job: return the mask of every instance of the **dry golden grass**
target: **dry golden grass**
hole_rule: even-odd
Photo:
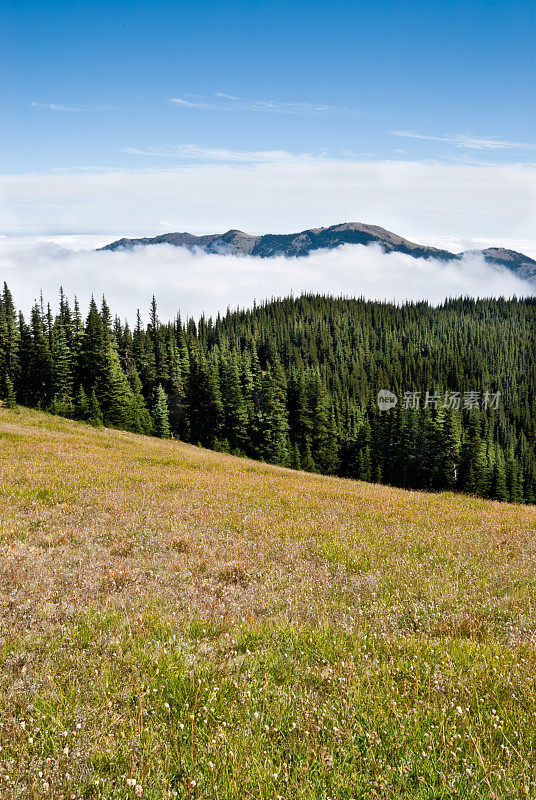
[[[528,613],[536,601],[536,508],[490,502],[448,493],[428,494],[295,472],[171,442],[109,430],[100,430],[33,412],[0,410],[0,561],[3,617],[13,624],[24,618],[26,625],[65,620],[82,606],[104,603],[137,608],[148,598],[161,600],[172,613],[240,618],[281,618],[288,622],[335,622],[349,628],[369,623],[393,634],[417,627],[430,635],[461,635],[480,638],[502,631],[511,640],[533,636]]]
[[[534,711],[526,699],[535,688],[536,508],[498,503],[448,493],[426,494],[291,471],[168,441],[87,426],[27,410],[0,410],[0,618],[5,676],[0,689],[5,722],[0,727],[4,765],[0,770],[0,798],[7,797],[264,797],[536,797]],[[154,676],[170,669],[171,653],[184,672],[183,701],[190,707],[225,683],[228,699],[213,713],[206,741],[191,727],[183,735],[175,690]],[[78,724],[87,732],[76,757],[60,748],[63,725]],[[495,741],[497,707],[501,702],[518,739]],[[224,715],[243,734],[223,757],[219,744]],[[268,728],[257,731],[247,687],[258,693]],[[139,711],[152,684],[162,704],[148,714]],[[383,746],[379,725],[407,738]],[[319,741],[318,713],[331,719],[328,738]],[[288,713],[301,728],[303,742],[293,739]],[[202,761],[191,754],[193,746],[215,751]],[[320,759],[323,766],[313,780],[307,772]],[[420,766],[428,747],[436,760]],[[474,704],[478,718],[464,716]],[[247,669],[236,658],[254,659]],[[365,706],[372,722],[365,727]],[[79,690],[88,681],[95,689]]]

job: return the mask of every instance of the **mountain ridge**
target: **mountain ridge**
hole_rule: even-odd
[[[237,229],[232,229],[221,234],[196,235],[186,232],[172,232],[151,237],[122,238],[104,246],[98,250],[115,250],[159,244],[167,244],[192,250],[198,249],[211,254],[247,255],[265,258],[278,256],[291,257],[301,257],[319,249],[333,249],[345,244],[378,245],[386,252],[399,252],[419,258],[449,261],[459,260],[469,254],[481,254],[487,263],[507,269],[523,279],[536,282],[536,260],[516,251],[497,247],[453,253],[449,251],[413,242],[380,226],[353,222],[326,227],[306,229],[298,233],[251,235]]]

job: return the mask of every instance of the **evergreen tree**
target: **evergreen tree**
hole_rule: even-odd
[[[17,322],[17,316],[11,293],[6,283],[4,283],[3,290],[0,300],[0,375],[8,375],[14,385],[19,381],[19,354],[20,334]]]
[[[28,372],[25,378],[26,389],[25,393],[29,400],[30,404],[40,408],[47,408],[53,396],[53,364],[52,355],[49,345],[49,340],[39,305],[35,304],[32,310],[31,319],[31,347],[28,357]]]
[[[297,372],[293,372],[289,378],[288,387],[288,404],[289,430],[292,441],[296,442],[303,451],[306,441],[311,439],[312,429],[312,422],[307,400],[307,390],[305,376],[303,369],[299,368]]]
[[[286,466],[289,462],[289,454],[287,449],[288,433],[288,422],[286,414],[286,408],[281,388],[274,376],[272,369],[269,365],[262,378],[261,386],[260,409],[262,420],[263,440],[261,454],[265,461]]]
[[[79,379],[89,393],[94,389],[100,397],[104,397],[107,377],[109,367],[108,360],[109,343],[104,324],[93,297],[92,297],[80,346],[79,367]]]
[[[406,488],[418,487],[421,470],[420,461],[422,455],[419,451],[419,428],[417,412],[413,409],[408,409],[402,416],[398,435],[394,450],[394,479],[397,484]],[[370,475],[370,468],[364,470]],[[365,480],[365,476],[359,475]]]
[[[188,381],[187,398],[191,441],[198,443],[206,447],[211,447],[215,439],[219,438],[222,415],[222,402],[217,377],[214,369],[208,363],[203,353],[198,347],[194,347],[190,355],[190,373]]]
[[[153,431],[153,420],[146,406],[142,391],[142,384],[139,375],[135,366],[132,366],[128,379],[131,391],[129,399],[129,408],[127,414],[129,421],[128,428],[136,433],[151,434]]]
[[[15,408],[17,404],[16,399],[13,383],[10,376],[6,374],[5,381],[5,398],[4,403],[5,407],[11,409]]]
[[[491,479],[489,494],[492,499],[502,501],[506,501],[509,499],[509,495],[506,478],[506,470],[504,456],[499,447],[496,452]]]
[[[61,321],[55,328],[53,339],[53,381],[54,401],[57,407],[72,408],[72,368],[71,355],[67,340],[63,323]]]
[[[508,497],[506,498],[513,502],[523,502],[523,472],[511,449],[508,456],[505,467],[505,479]]]
[[[90,396],[88,406],[88,411],[87,420],[92,426],[98,427],[103,424],[103,417],[102,413],[95,390],[93,389]]]
[[[89,401],[83,386],[80,386],[76,397],[75,408],[75,415],[77,419],[86,421],[89,417]]]
[[[317,472],[317,468],[312,455],[310,444],[308,440],[306,440],[303,456],[301,460],[301,466],[304,471],[313,473]]]
[[[109,343],[107,356],[105,388],[102,389],[104,419],[106,426],[121,428],[129,430],[137,430],[137,421],[133,414],[133,395],[128,381],[121,368],[118,353],[113,345]]]
[[[245,450],[248,443],[248,414],[242,391],[239,371],[236,359],[233,355],[226,355],[223,360],[221,371],[221,387],[223,418],[222,431],[224,436],[228,441],[231,449]]]
[[[156,391],[156,401],[153,412],[154,430],[154,434],[161,438],[170,438],[170,432],[168,408],[166,395],[161,385],[159,384]]]
[[[165,385],[169,379],[169,366],[166,351],[164,333],[157,312],[157,305],[154,295],[151,302],[150,317],[150,322],[148,328],[148,335],[152,359],[154,367],[155,380]]]
[[[338,443],[333,413],[330,408],[327,394],[319,379],[313,387],[313,421],[312,454],[315,463],[320,472],[327,474],[334,473],[338,465]]]
[[[296,441],[295,445],[290,444],[289,450],[291,454],[290,458],[290,462],[289,466],[293,469],[297,470],[301,470],[302,467],[299,446]]]
[[[241,379],[242,392],[246,409],[248,421],[247,435],[248,443],[248,453],[255,458],[262,458],[264,445],[263,428],[263,419],[261,407],[262,381],[262,372],[257,352],[255,346],[250,342],[244,358]]]

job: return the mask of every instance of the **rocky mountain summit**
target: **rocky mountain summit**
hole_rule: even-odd
[[[100,250],[114,250],[159,244],[167,244],[192,250],[199,249],[207,253],[257,256],[262,258],[275,256],[296,257],[305,256],[317,249],[331,249],[347,244],[378,245],[386,252],[399,252],[420,258],[432,258],[444,261],[459,260],[464,255],[473,253],[482,255],[488,263],[508,269],[524,279],[536,281],[536,261],[518,252],[501,248],[468,251],[458,254],[412,242],[379,226],[353,222],[335,225],[324,228],[314,228],[291,234],[276,234],[252,235],[233,229],[221,234],[196,235],[185,232],[168,233],[153,237],[133,238],[122,238],[105,246]]]

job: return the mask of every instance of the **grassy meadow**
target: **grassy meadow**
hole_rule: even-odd
[[[89,426],[32,411],[0,409],[0,798],[135,798],[345,800],[371,798],[536,798],[536,507],[498,503],[450,493],[427,494],[292,471],[168,441]]]

